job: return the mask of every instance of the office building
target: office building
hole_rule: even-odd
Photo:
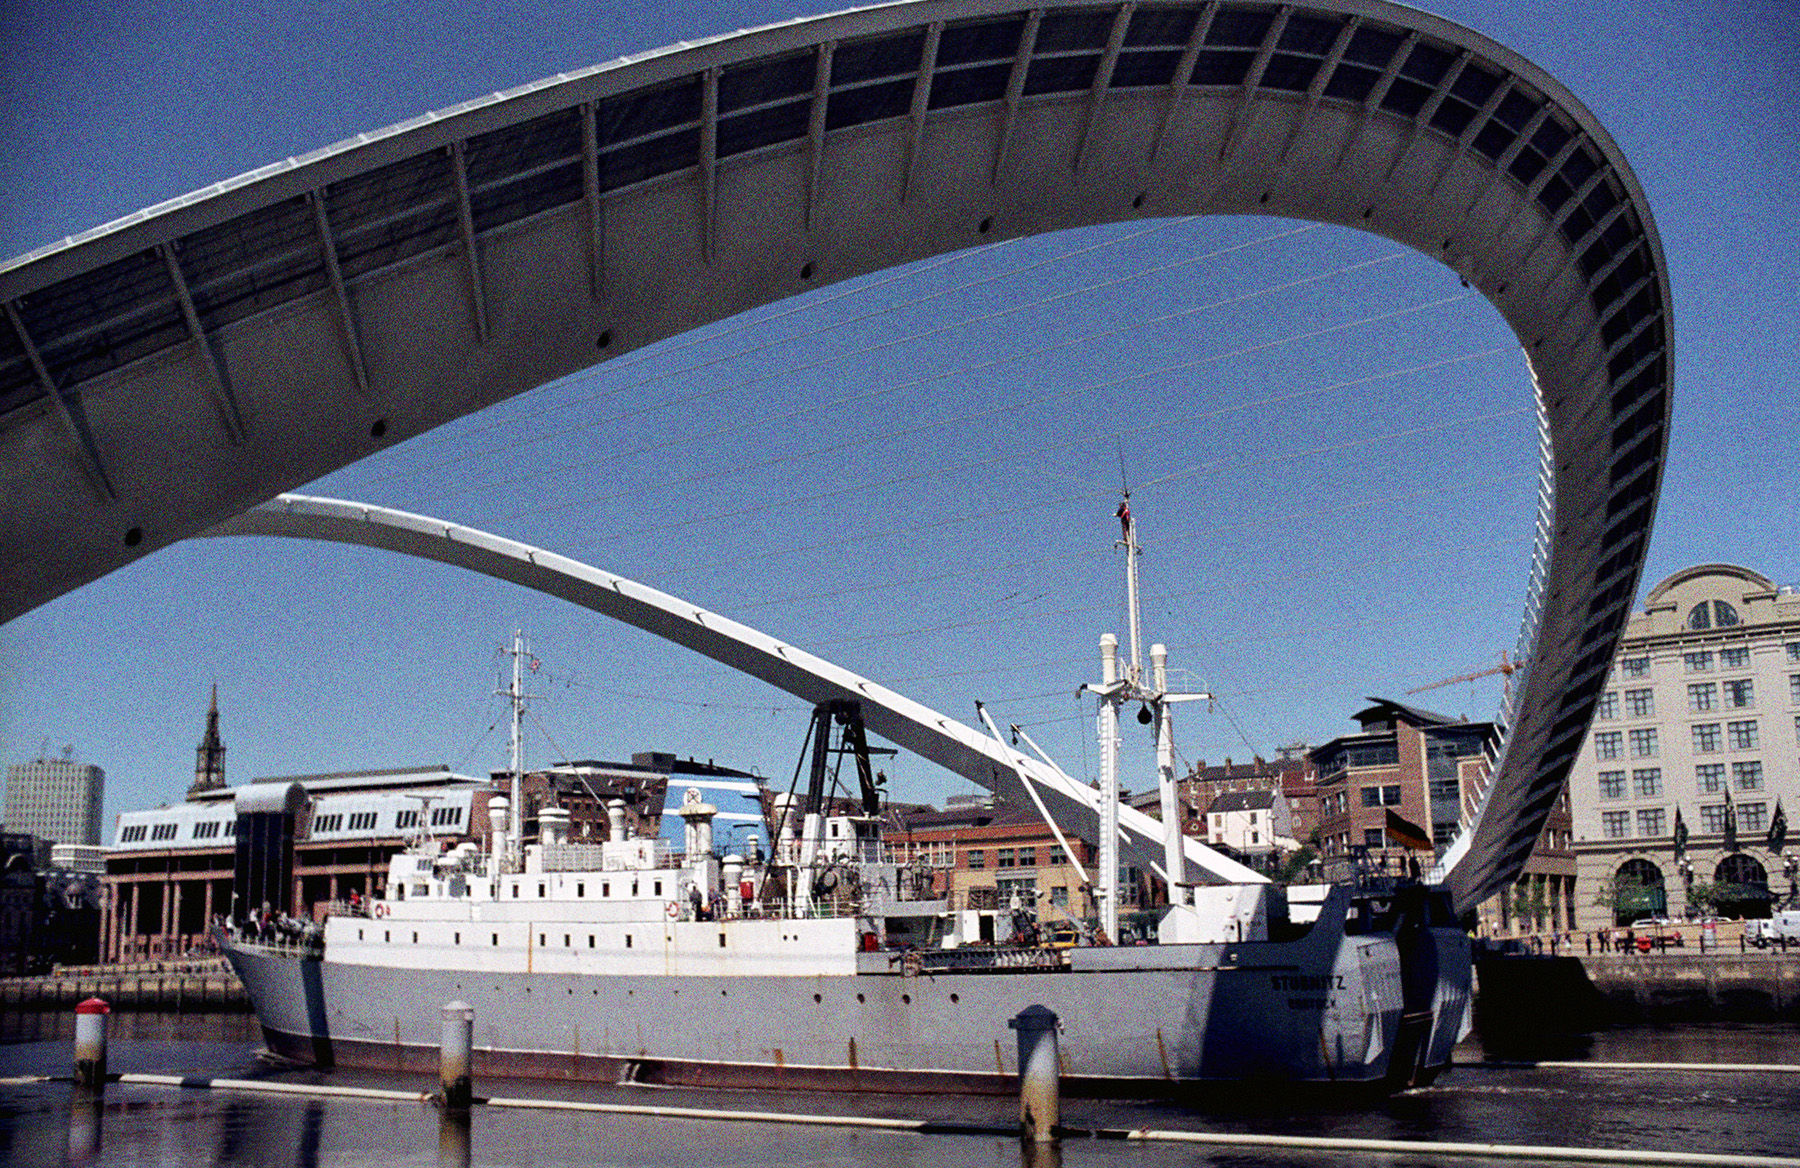
[[[99,845],[105,772],[99,766],[74,760],[72,748],[65,747],[61,758],[38,758],[28,763],[9,765],[7,775],[4,824],[8,830],[63,844]]]
[[[1766,917],[1772,905],[1794,898],[1796,864],[1786,839],[1786,817],[1800,807],[1800,593],[1751,570],[1731,564],[1705,564],[1678,571],[1652,588],[1626,627],[1600,699],[1592,728],[1569,776],[1574,812],[1581,926],[1595,930],[1653,916]]]

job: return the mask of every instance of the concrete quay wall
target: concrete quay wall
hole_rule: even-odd
[[[1726,950],[1713,952],[1679,951],[1593,955],[1577,958],[1615,1021],[1753,1020],[1800,1020],[1800,949],[1785,953],[1777,950],[1742,953]]]
[[[222,958],[196,961],[147,962],[128,965],[67,968],[45,975],[0,979],[0,1012],[46,1011],[68,1009],[91,996],[103,998],[113,1010],[172,1012],[242,1012],[250,1008],[241,982]]]

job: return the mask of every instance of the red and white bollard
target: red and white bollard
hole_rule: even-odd
[[[78,1004],[76,1010],[74,1075],[77,1085],[96,1091],[103,1090],[107,1077],[107,1029],[110,1010],[108,1003],[96,996]]]

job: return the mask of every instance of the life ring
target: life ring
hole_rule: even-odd
[[[671,901],[666,904],[666,914],[671,920],[679,918],[680,913],[680,907],[676,902]]]
[[[386,918],[389,914],[389,905],[379,902],[374,905],[373,912],[375,917],[380,918]]]

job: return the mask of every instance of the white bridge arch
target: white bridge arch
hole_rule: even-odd
[[[1099,793],[980,731],[842,667],[746,625],[640,583],[531,545],[430,517],[349,501],[285,494],[203,534],[210,536],[278,536],[324,540],[394,551],[475,571],[559,598],[646,631],[772,685],[813,705],[846,698],[860,703],[865,726],[892,743],[1025,807],[1037,799],[1062,827],[1097,839]],[[1137,809],[1121,804],[1119,821],[1126,851],[1145,872],[1160,866],[1163,854],[1161,823]],[[1186,839],[1185,860],[1221,882],[1260,882],[1266,878],[1193,839]],[[1020,771],[1034,788],[1030,795],[1022,788]]]
[[[394,442],[630,349],[810,287],[994,239],[1149,215],[1253,213],[1373,230],[1442,260],[1491,301],[1522,342],[1536,380],[1543,434],[1542,504],[1508,732],[1484,806],[1452,850],[1447,880],[1467,904],[1507,883],[1529,854],[1583,737],[1639,579],[1665,456],[1672,372],[1670,300],[1661,248],[1640,186],[1605,128],[1558,82],[1514,52],[1454,23],[1382,0],[1140,0],[1114,4],[923,0],[795,21],[652,52],[481,99],[233,179],[0,265],[0,583],[2,620]]]

